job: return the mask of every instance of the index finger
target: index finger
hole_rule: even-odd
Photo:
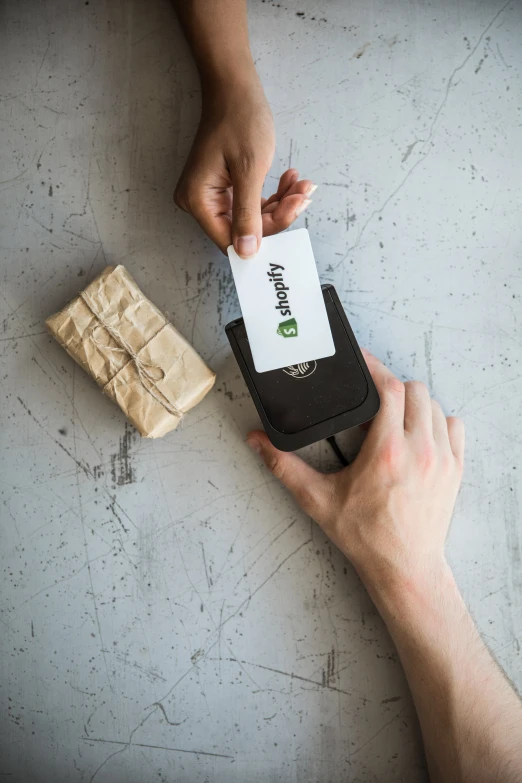
[[[405,385],[384,364],[366,349],[361,349],[379,394],[381,403],[379,411],[371,425],[367,439],[379,439],[384,435],[394,434],[404,438]]]
[[[287,228],[298,218],[301,213],[311,203],[310,199],[306,199],[303,195],[295,194],[296,195],[286,196],[279,202],[272,205],[274,209],[268,212],[262,211],[263,236],[269,236],[281,232]]]
[[[299,178],[299,173],[296,169],[292,168],[282,174],[279,181],[277,191],[268,198],[262,206],[267,206],[274,202],[280,201],[290,188],[296,184]]]

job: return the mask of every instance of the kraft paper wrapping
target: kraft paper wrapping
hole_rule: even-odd
[[[120,265],[115,267],[107,267],[96,279],[61,311],[47,319],[46,325],[50,332],[65,349],[96,381],[103,391],[117,403],[139,432],[145,437],[158,438],[177,427],[184,414],[200,402],[214,384],[215,376],[191,346],[143,294],[124,267]]]

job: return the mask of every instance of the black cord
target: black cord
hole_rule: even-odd
[[[325,439],[327,440],[342,466],[344,467],[349,465],[349,463],[339,447],[335,438],[335,436],[330,436]]]

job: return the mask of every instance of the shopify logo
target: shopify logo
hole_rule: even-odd
[[[277,334],[285,338],[298,336],[298,328],[296,318],[292,318],[287,320],[280,323],[277,329]]]
[[[282,272],[284,271],[284,267],[281,265],[270,263],[270,271],[266,273],[270,281],[274,286],[276,297],[278,301],[275,305],[275,309],[278,310],[281,316],[292,316],[288,295],[289,287],[285,285]]]
[[[267,273],[268,278],[273,285],[277,301],[274,308],[279,311],[280,316],[292,316],[289,298],[289,286],[285,285],[283,276],[284,266],[278,264],[270,263],[270,269]],[[298,326],[295,318],[291,317],[286,320],[279,323],[277,330],[277,334],[285,338],[298,336]]]

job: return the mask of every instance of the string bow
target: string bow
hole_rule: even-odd
[[[164,379],[165,373],[162,368],[154,364],[145,362],[125,340],[117,328],[108,323],[96,310],[95,304],[89,294],[84,289],[79,295],[92,313],[117,344],[118,347],[104,345],[104,349],[123,353],[129,356],[129,361],[133,362],[141,382],[144,387],[151,395],[158,402],[171,414],[181,419],[183,415],[182,411],[170,402],[157,386],[157,381]],[[100,344],[91,332],[90,339],[95,343]],[[165,323],[155,335],[156,336],[169,324]],[[154,376],[154,372],[160,373],[160,377]]]

